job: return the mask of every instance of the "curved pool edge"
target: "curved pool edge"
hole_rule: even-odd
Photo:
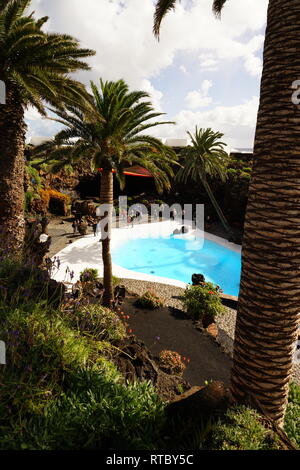
[[[66,246],[66,247],[54,255],[60,259],[60,268],[50,276],[57,281],[73,284],[79,280],[80,272],[87,268],[97,268],[100,274],[103,267],[101,252],[101,245],[98,238],[91,234],[83,237]],[[147,238],[150,234],[154,238],[158,236],[169,235],[177,228],[181,227],[182,223],[167,220],[169,221],[154,222],[145,224],[144,223],[138,224],[133,227],[112,228],[111,251],[112,249],[130,238]],[[145,281],[169,285],[184,288],[190,284],[178,280],[130,270],[112,262],[113,275],[120,278]],[[187,238],[193,234],[193,238],[197,234],[236,252],[241,252],[241,246],[233,243],[225,239],[207,232],[193,229],[183,236]],[[185,225],[192,229],[192,224],[186,222]],[[72,270],[74,274],[71,280],[70,274]],[[69,270],[67,274],[65,270]],[[84,255],[84,260],[81,256]]]

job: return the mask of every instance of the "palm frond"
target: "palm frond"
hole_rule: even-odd
[[[154,16],[153,32],[155,37],[159,40],[160,29],[161,23],[163,19],[169,11],[174,10],[176,5],[176,0],[158,0],[156,4]],[[217,18],[221,16],[221,12],[227,0],[213,0],[213,4],[212,9]]]
[[[82,59],[94,55],[94,51],[80,47],[78,41],[70,35],[45,32],[41,29],[46,22],[48,18],[35,19],[32,13],[27,13],[30,5],[30,0],[12,0],[8,2],[0,2],[0,54],[2,67],[1,74],[5,81],[12,83],[24,106],[32,105],[38,109],[40,113],[45,114],[45,104],[49,104],[58,109],[62,109],[69,104],[87,106],[90,101],[90,96],[83,85],[70,77],[69,74],[76,71],[90,69],[89,65]]]
[[[227,0],[214,0],[213,3],[213,11],[217,17],[219,17],[221,16],[221,12]]]
[[[153,32],[155,36],[158,40],[159,39],[160,29],[161,23],[166,14],[170,11],[175,9],[176,1],[177,0],[158,0],[158,1],[155,8],[154,19]]]
[[[148,94],[142,91],[129,91],[128,85],[122,80],[114,82],[100,80],[100,87],[91,81],[92,96],[89,109],[68,104],[65,109],[49,108],[56,113],[57,117],[51,118],[65,126],[52,141],[44,144],[35,150],[35,154],[57,160],[62,159],[62,165],[82,159],[90,159],[93,168],[99,168],[104,165],[115,170],[116,176],[122,187],[125,183],[123,171],[126,166],[137,164],[149,169],[155,180],[159,191],[170,188],[169,177],[173,175],[172,165],[176,164],[177,157],[174,151],[165,145],[158,139],[144,133],[146,129],[172,122],[162,122],[153,120],[162,113],[156,113],[150,102],[142,100],[148,98]]]

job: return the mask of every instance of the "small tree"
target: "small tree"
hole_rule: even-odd
[[[43,145],[36,150],[50,158],[61,159],[66,164],[82,159],[89,158],[94,169],[101,169],[100,203],[107,208],[105,215],[107,223],[102,229],[102,247],[104,295],[103,300],[104,305],[109,307],[113,300],[112,264],[110,250],[110,230],[112,222],[113,194],[113,174],[114,172],[122,188],[126,185],[123,170],[128,166],[138,164],[149,170],[154,178],[158,192],[170,188],[169,177],[173,175],[170,163],[175,163],[176,155],[173,150],[166,146],[158,139],[144,133],[147,129],[163,124],[171,123],[154,120],[164,114],[155,112],[150,102],[148,93],[141,91],[129,91],[128,85],[122,80],[114,82],[105,82],[100,79],[100,89],[92,81],[91,86],[93,95],[91,99],[93,109],[84,111],[76,107],[69,107],[68,112],[58,112],[59,121],[67,127],[58,133],[53,141]]]
[[[218,215],[221,222],[228,233],[232,233],[231,229],[223,213],[216,200],[209,184],[207,180],[207,176],[218,177],[222,180],[226,179],[225,163],[228,155],[224,149],[225,143],[219,140],[224,136],[219,132],[215,132],[210,129],[199,129],[196,127],[194,136],[189,132],[187,132],[191,140],[191,144],[182,150],[182,156],[183,158],[182,165],[177,174],[176,179],[185,183],[189,180],[202,183]]]

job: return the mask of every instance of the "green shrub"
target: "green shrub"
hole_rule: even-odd
[[[24,205],[25,211],[29,211],[30,207],[34,194],[32,191],[27,190],[25,194],[25,198]]]
[[[65,287],[62,283],[58,283],[50,277],[47,271],[34,265],[26,264],[12,258],[8,257],[0,262],[0,299],[12,306],[26,304],[33,299],[36,303],[43,302],[56,308],[60,305],[63,299],[65,291]]]
[[[117,276],[112,276],[113,287],[115,287],[119,285],[120,283],[120,278],[116,277]]]
[[[237,170],[232,168],[228,168],[230,169],[227,169],[226,173],[231,176],[234,177],[238,174]]]
[[[152,291],[148,290],[141,296],[136,300],[135,305],[138,307],[146,309],[154,309],[162,307],[164,305],[164,301],[157,294]]]
[[[219,293],[221,292],[220,288],[209,282],[204,282],[197,286],[188,286],[185,291],[183,298],[183,303],[187,311],[187,314],[194,319],[202,319],[204,314],[215,317],[217,315],[223,313],[224,309],[220,297]]]
[[[0,307],[0,323],[1,337],[7,345],[7,365],[0,368],[0,449],[103,449],[110,448],[155,449],[154,440],[158,437],[160,422],[163,418],[163,406],[151,385],[145,382],[126,386],[123,378],[106,356],[113,354],[109,342],[97,340],[101,338],[111,339],[122,337],[125,331],[121,323],[116,327],[114,313],[98,305],[89,306],[90,311],[88,315],[85,307],[74,312],[73,320],[70,313],[51,310],[42,305],[32,302],[26,311],[22,308],[8,308],[1,302]],[[78,328],[78,324],[82,325],[86,317],[89,322],[83,329]]]
[[[117,341],[125,337],[126,333],[125,326],[116,313],[109,309],[97,304],[90,304],[88,305],[79,307],[73,311],[65,314],[70,326],[79,330],[81,334],[92,336],[94,339],[108,341]]]
[[[263,425],[257,412],[244,406],[232,407],[226,412],[225,416],[212,426],[211,435],[208,444],[210,450],[258,450],[277,449],[280,447],[276,443],[276,438]]]
[[[30,183],[31,185],[35,185],[39,187],[41,186],[41,179],[38,170],[30,165],[26,165],[25,168],[25,170],[30,179]]]
[[[103,347],[102,343],[95,337],[93,342],[83,335],[79,335],[77,329],[70,327],[60,314],[52,311],[47,311],[44,305],[31,303],[28,307],[27,311],[22,308],[17,308],[8,310],[5,306],[0,306],[0,323],[1,335],[7,346],[7,364],[13,365],[17,369],[21,368],[25,365],[29,365],[41,375],[41,371],[47,372],[47,376],[51,381],[51,374],[55,375],[65,368],[80,367],[95,363],[94,359]],[[6,367],[4,371],[9,372],[10,368]]]
[[[289,392],[288,403],[285,416],[284,430],[290,439],[300,448],[300,386],[295,383],[291,383]]]
[[[155,449],[154,442],[163,421],[163,406],[150,383],[144,382],[126,386],[108,379],[103,375],[91,370],[85,370],[70,373],[66,373],[65,385],[66,391],[39,411],[20,415],[1,428],[3,432],[0,442],[0,449],[54,450],[68,450],[91,449],[103,450],[109,449]]]
[[[296,404],[300,406],[300,386],[294,382],[291,382],[289,388],[289,395],[288,399],[290,403],[292,403]]]
[[[249,180],[251,176],[248,172],[241,171],[240,176],[242,178]]]
[[[80,281],[83,282],[87,282],[96,281],[98,278],[98,270],[94,268],[87,268],[80,272]]]

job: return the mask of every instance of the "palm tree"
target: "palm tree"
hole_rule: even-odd
[[[93,97],[93,110],[85,112],[75,107],[70,107],[67,112],[58,112],[59,122],[67,127],[58,133],[52,142],[46,143],[38,148],[36,152],[42,155],[46,155],[48,159],[62,160],[63,164],[89,158],[94,169],[101,169],[100,203],[107,205],[107,224],[103,227],[102,240],[102,248],[104,293],[103,304],[110,307],[113,299],[112,268],[110,250],[110,230],[112,219],[113,195],[113,171],[123,189],[125,182],[123,170],[126,166],[138,164],[149,170],[154,177],[158,191],[170,188],[169,176],[173,175],[170,164],[175,163],[176,155],[171,149],[165,146],[155,137],[145,134],[145,130],[158,125],[171,123],[154,120],[163,114],[155,112],[150,102],[145,100],[149,98],[148,94],[142,91],[129,92],[127,84],[122,80],[114,82],[104,82],[100,79],[100,89],[92,81],[91,86]]]
[[[25,134],[24,111],[29,106],[35,107],[42,115],[46,115],[45,102],[58,109],[63,109],[64,103],[82,102],[88,95],[83,85],[70,78],[67,74],[82,69],[89,69],[88,65],[79,59],[93,55],[93,51],[79,48],[78,41],[70,36],[61,34],[52,34],[43,32],[42,28],[48,18],[35,19],[27,10],[30,4],[30,0],[12,0],[0,3],[0,80],[5,83],[6,91],[6,104],[0,104],[0,214],[1,246],[12,250],[16,253],[20,251],[23,245],[24,235],[24,192],[23,188],[24,172],[24,154]]]
[[[288,386],[291,375],[293,351],[300,319],[300,265],[299,261],[300,159],[299,143],[300,135],[300,111],[292,102],[293,84],[300,76],[299,50],[300,46],[300,0],[269,0],[259,107],[254,148],[253,170],[250,184],[244,231],[242,254],[242,270],[235,338],[231,387],[232,396],[239,402],[252,402],[282,426],[287,400]],[[159,0],[156,7],[154,31],[158,36],[161,19],[175,5],[176,0]],[[212,7],[219,15],[226,0],[215,0]]]
[[[8,4],[9,3],[13,1],[14,0],[0,0],[0,13]]]
[[[179,170],[176,176],[176,179],[185,183],[190,179],[196,182],[200,181],[203,185],[226,231],[231,235],[232,231],[223,213],[216,200],[207,180],[207,175],[214,177],[218,177],[224,182],[226,175],[224,164],[228,156],[224,148],[225,144],[219,140],[223,137],[223,133],[213,132],[211,128],[205,129],[198,129],[196,125],[195,135],[187,132],[191,140],[191,144],[183,150],[181,154],[184,160],[183,165]]]

